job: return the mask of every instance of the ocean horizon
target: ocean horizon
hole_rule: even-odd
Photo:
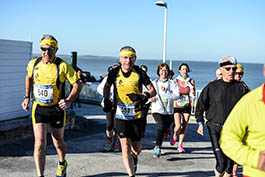
[[[215,73],[216,70],[219,66],[217,61],[198,61],[186,60],[172,60],[172,68],[175,74],[174,77],[178,76],[178,68],[181,63],[187,63],[192,71],[188,75],[195,80],[196,89],[200,90],[204,88],[207,84],[216,78]],[[84,71],[89,72],[99,81],[101,75],[107,75],[107,68],[115,63],[119,61],[118,57],[106,56],[84,55],[77,55],[77,66]],[[255,89],[263,83],[264,83],[263,68],[263,63],[247,63],[243,62],[241,63],[238,59],[238,63],[242,64],[245,70],[243,80],[251,89]],[[146,65],[148,68],[148,75],[152,81],[158,77],[156,73],[157,67],[163,61],[158,59],[137,59],[135,63],[137,65]],[[56,55],[61,58],[70,64],[71,64],[71,55]],[[166,64],[170,65],[170,61],[166,60]],[[31,56],[40,56],[40,54],[34,54]]]

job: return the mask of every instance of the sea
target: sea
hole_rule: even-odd
[[[190,77],[195,80],[196,89],[201,90],[210,82],[216,78],[215,73],[218,66],[218,61],[214,62],[204,61],[199,61],[173,60],[171,64],[173,70],[175,74],[174,77],[178,76],[178,68],[181,63],[187,63],[192,71],[189,74]],[[113,65],[115,63],[119,62],[119,58],[99,56],[81,55],[83,56],[78,56],[77,61],[77,66],[83,70],[91,73],[96,79],[100,79],[100,75],[107,75],[107,71],[108,67]],[[263,74],[263,64],[255,63],[242,63],[238,62],[243,65],[245,72],[243,78],[243,80],[252,90],[258,87],[265,82],[265,78]],[[146,65],[148,68],[148,74],[152,81],[159,77],[156,73],[158,65],[163,62],[161,60],[149,59],[137,59],[135,63],[137,65]],[[57,55],[66,61],[71,65],[71,56],[67,55],[63,56]],[[169,61],[165,62],[170,65]]]

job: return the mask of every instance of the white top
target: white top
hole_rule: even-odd
[[[155,100],[156,101],[152,102],[152,113],[158,113],[166,115],[170,115],[174,113],[173,104],[174,100],[178,98],[180,96],[179,91],[178,85],[171,79],[170,79],[163,81],[157,79],[151,82],[153,83],[155,90],[156,88],[157,95],[155,96]],[[165,89],[164,91],[160,90],[162,85]],[[159,96],[160,94],[160,98]]]
[[[98,84],[97,91],[98,93],[103,96],[103,92],[105,84],[107,80],[107,77],[105,77],[99,85]],[[110,99],[114,100],[113,99],[113,95],[114,91],[113,84],[110,89]]]

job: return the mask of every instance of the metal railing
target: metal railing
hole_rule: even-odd
[[[103,98],[97,91],[97,87],[99,84],[99,82],[87,82],[82,84],[82,89],[80,93],[79,98],[80,98],[82,102],[89,103],[100,104]],[[192,99],[191,115],[193,115],[195,114],[197,101],[201,92],[201,90],[196,90],[196,93],[194,99]],[[66,83],[66,94],[69,94],[70,89],[70,85],[67,81]]]

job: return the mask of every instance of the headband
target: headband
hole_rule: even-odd
[[[40,47],[45,46],[43,45],[48,45],[53,47],[58,48],[58,43],[54,40],[49,39],[45,39],[40,42]]]
[[[120,54],[120,56],[124,56],[128,55],[136,57],[136,53],[132,51],[121,51]]]
[[[230,61],[225,61],[227,62],[220,63],[220,67],[226,66],[227,65],[236,65]]]

